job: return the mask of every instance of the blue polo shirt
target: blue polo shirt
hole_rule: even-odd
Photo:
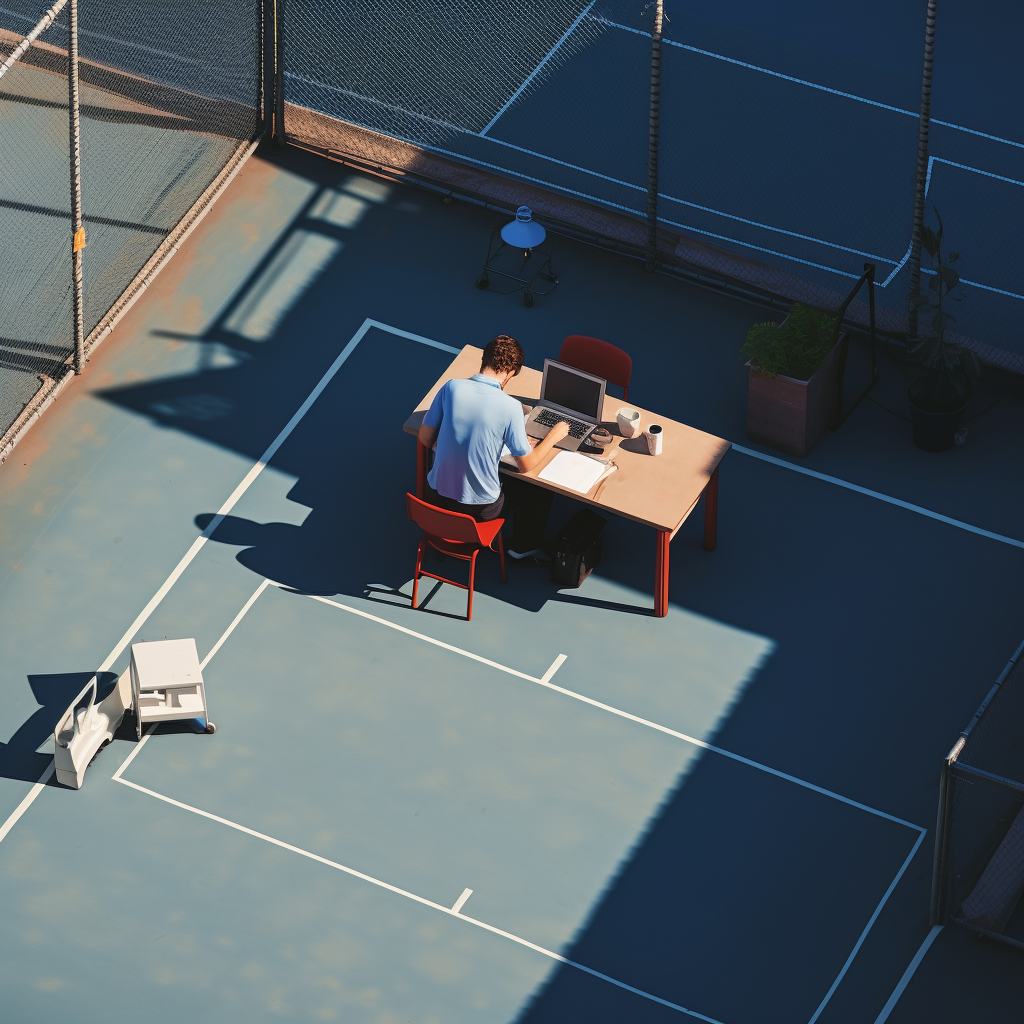
[[[488,504],[498,499],[501,489],[498,467],[503,448],[506,444],[513,455],[524,457],[530,450],[521,402],[503,393],[497,380],[478,374],[468,379],[451,379],[438,391],[423,421],[426,426],[439,428],[434,464],[427,478],[430,486],[441,496],[467,504]]]

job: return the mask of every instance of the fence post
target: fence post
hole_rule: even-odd
[[[261,0],[261,111],[262,133],[264,141],[269,141],[272,135],[273,125],[275,81],[275,59],[276,35],[275,0]]]
[[[78,58],[78,0],[69,0],[69,63],[68,68],[69,86],[70,178],[70,192],[73,238],[72,269],[73,299],[74,361],[74,374],[82,374],[85,360],[84,347],[84,327],[82,253],[86,243],[82,217],[81,200],[81,179]]]
[[[919,128],[914,214],[910,259],[911,279],[908,300],[908,339],[917,336],[919,308],[915,300],[920,291],[921,269],[921,240],[926,194],[928,167],[928,146],[930,123],[930,111],[937,0],[928,0],[926,16],[926,28]]]
[[[283,42],[284,30],[284,0],[273,0],[275,12],[275,69],[276,75],[274,129],[274,137],[276,144],[282,147],[286,145],[286,140],[284,124],[284,50]]]
[[[647,207],[648,232],[646,270],[652,273],[657,267],[657,225],[658,171],[660,108],[662,37],[664,8],[663,0],[657,0],[655,6],[651,56],[649,130],[648,186]]]

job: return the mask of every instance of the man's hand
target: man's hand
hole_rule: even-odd
[[[550,428],[550,430],[544,440],[553,437],[552,444],[553,445],[564,439],[569,433],[569,424],[565,421],[560,421]]]
[[[530,442],[533,446],[533,450],[523,457],[516,457],[516,461],[521,471],[528,472],[536,468],[543,462],[554,445],[566,437],[569,432],[568,423],[559,420],[548,432],[542,440],[535,442],[531,437]]]

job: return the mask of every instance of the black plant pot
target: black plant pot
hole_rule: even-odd
[[[911,404],[913,437],[915,444],[924,451],[935,452],[944,451],[954,446],[954,435],[962,424],[970,399],[957,409],[943,412],[933,412],[918,405],[913,398],[913,389],[908,387],[908,398]]]

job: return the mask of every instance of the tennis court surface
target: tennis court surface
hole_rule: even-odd
[[[558,240],[560,288],[536,308],[472,287],[495,216],[291,150],[249,160],[206,220],[0,473],[0,718],[0,907],[0,984],[12,1021],[75,1019],[443,1021],[864,1021],[878,1018],[925,938],[938,762],[1019,639],[1019,483],[1007,470],[1023,410],[1011,397],[972,427],[972,445],[936,459],[914,450],[905,424],[867,403],[795,472],[744,441],[745,373],[735,351],[763,310],[662,277],[588,247]],[[419,613],[408,609],[416,536],[404,513],[416,466],[402,421],[459,348],[513,333],[536,366],[571,333],[591,333],[625,347],[635,359],[631,398],[740,444],[723,462],[718,551],[702,551],[699,522],[687,523],[674,545],[669,616],[651,616],[653,537],[638,525],[612,521],[601,568],[577,590],[558,590],[540,566],[513,565],[503,586],[495,560],[483,563],[472,624],[461,620],[464,594],[439,586]],[[125,668],[131,641],[195,636],[217,734],[164,725],[138,743],[128,728],[93,763],[79,792],[36,782],[49,766],[55,719],[96,669],[107,688]],[[983,1004],[985,1020],[1014,1020],[1021,993],[1019,960],[946,929],[886,1019],[912,1022]],[[573,504],[558,500],[551,525],[568,520]]]

